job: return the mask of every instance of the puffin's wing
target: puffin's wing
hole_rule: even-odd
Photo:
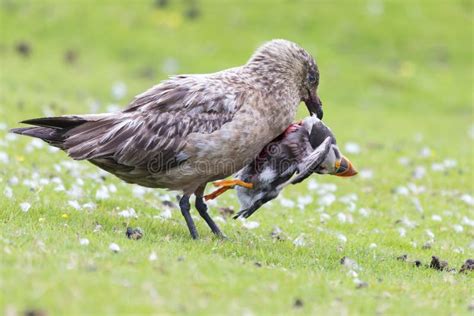
[[[330,149],[331,143],[331,138],[327,137],[322,144],[317,147],[311,154],[304,158],[302,162],[298,164],[298,168],[299,172],[297,176],[290,180],[292,184],[300,183],[313,173],[314,169],[323,162],[327,155]]]
[[[175,167],[188,158],[181,150],[185,147],[187,134],[196,133],[207,134],[219,129],[226,123],[230,121],[243,102],[240,94],[230,89],[220,81],[199,76],[178,76],[152,88],[139,96],[124,111],[107,116],[100,120],[90,121],[68,131],[66,135],[65,148],[69,155],[75,159],[106,160],[109,165],[115,163],[122,166],[139,167],[148,167],[151,162],[155,171],[165,170]]]

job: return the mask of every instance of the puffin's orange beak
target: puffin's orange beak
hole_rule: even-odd
[[[344,177],[349,177],[354,176],[358,173],[357,171],[353,166],[353,165],[350,161],[350,160],[343,156],[342,156],[341,160],[337,162],[336,163],[336,171],[335,175],[337,176]]]

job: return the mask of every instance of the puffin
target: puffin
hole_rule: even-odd
[[[216,181],[214,185],[221,188],[204,197],[208,199],[214,199],[231,187],[235,187],[241,209],[233,218],[247,218],[267,202],[276,198],[283,189],[290,184],[300,183],[313,174],[327,174],[342,177],[352,177],[358,173],[350,160],[343,155],[337,145],[336,139],[331,129],[320,120],[315,114],[292,124],[280,135],[265,146],[255,160],[236,173],[235,179]]]
[[[127,182],[147,187],[181,191],[179,206],[192,238],[197,239],[199,235],[190,212],[190,196],[195,195],[195,208],[216,236],[225,237],[209,214],[203,198],[205,188],[207,183],[226,178],[250,163],[259,153],[265,145],[284,131],[293,120],[300,102],[304,102],[311,113],[323,118],[322,103],[317,93],[319,82],[319,70],[312,55],[294,42],[279,39],[267,42],[258,48],[244,65],[208,74],[187,74],[173,76],[140,94],[123,110],[113,113],[70,115],[29,119],[20,122],[34,126],[14,128],[11,132],[41,139],[65,152],[74,160],[85,160]]]

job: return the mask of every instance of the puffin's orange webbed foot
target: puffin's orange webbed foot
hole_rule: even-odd
[[[211,193],[204,196],[205,201],[211,200],[216,198],[222,194],[229,189],[231,189],[231,187],[222,187],[216,190]]]
[[[232,188],[237,185],[237,186],[241,186],[250,189],[254,188],[252,183],[245,182],[241,180],[237,179],[230,179],[228,180],[222,180],[213,182],[213,185],[219,187],[228,187]]]
[[[248,183],[238,179],[231,179],[229,180],[222,180],[214,182],[213,183],[214,187],[215,186],[220,188],[216,190],[209,194],[204,196],[205,201],[217,198],[219,196],[228,190],[233,188],[237,185],[250,189],[254,188],[252,183]]]

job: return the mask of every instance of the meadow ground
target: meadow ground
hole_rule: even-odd
[[[58,315],[155,314],[229,314],[238,315],[302,314],[472,315],[474,308],[473,275],[425,268],[435,254],[458,271],[465,259],[474,257],[473,118],[473,5],[471,1],[346,1],[341,3],[302,1],[221,2],[215,1],[69,1],[2,1],[0,10],[0,311],[11,316],[29,309]],[[321,72],[320,94],[325,104],[325,121],[334,131],[342,149],[361,172],[352,180],[318,176],[292,188],[244,222],[227,217],[224,208],[239,209],[233,191],[210,205],[210,212],[230,239],[217,241],[200,218],[195,217],[202,239],[192,241],[176,204],[175,193],[126,185],[85,162],[72,162],[64,153],[53,151],[41,142],[7,133],[23,119],[46,115],[111,111],[126,105],[132,97],[171,74],[211,72],[244,63],[258,44],[273,38],[287,38],[299,43],[316,56]],[[128,240],[125,235],[126,226],[139,227],[145,232],[141,240]],[[108,249],[113,242],[120,247],[119,253]],[[411,264],[416,258],[423,262],[420,268]],[[306,115],[303,105],[298,117]],[[407,261],[396,259],[406,253]]]

